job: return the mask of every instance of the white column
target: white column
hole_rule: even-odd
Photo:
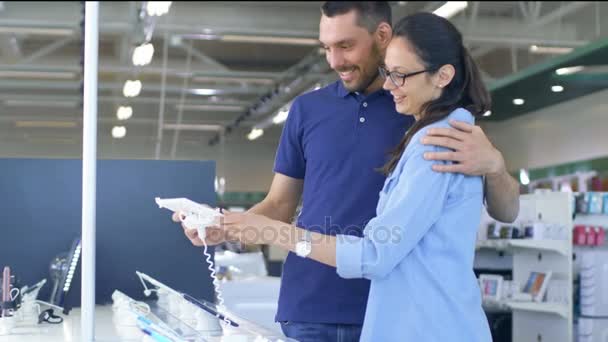
[[[92,342],[95,338],[95,279],[96,203],[96,179],[97,121],[97,95],[98,81],[97,77],[98,67],[98,36],[99,32],[98,21],[99,3],[86,1],[85,6],[84,76],[83,123],[83,162],[82,185],[82,279],[81,306],[81,342]]]

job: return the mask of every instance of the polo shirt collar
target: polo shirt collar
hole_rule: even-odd
[[[384,89],[382,88],[379,90],[371,94],[366,96],[360,93],[349,92],[344,86],[342,82],[343,81],[338,80],[337,83],[337,93],[339,97],[345,98],[350,95],[352,94],[358,97],[360,96],[363,97],[368,97],[383,96],[390,95],[390,93]]]

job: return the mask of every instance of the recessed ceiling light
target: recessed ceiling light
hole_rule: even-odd
[[[288,117],[289,111],[287,108],[282,108],[278,113],[273,119],[273,123],[276,124],[280,124],[286,121],[287,117]]]
[[[199,89],[191,89],[188,91],[192,94],[197,95],[216,95],[220,93],[220,91],[216,89],[210,89],[203,88]]]
[[[123,88],[123,95],[126,97],[135,97],[139,95],[141,91],[142,87],[142,85],[141,81],[137,80],[127,80],[124,85]]]
[[[123,138],[126,134],[126,128],[123,126],[114,126],[112,130],[112,136],[117,139]]]
[[[435,14],[444,18],[449,19],[455,15],[462,11],[468,7],[468,1],[448,1],[440,7],[433,12]]]
[[[247,137],[250,140],[254,140],[262,136],[264,132],[263,129],[253,128]]]
[[[523,185],[529,185],[530,181],[529,175],[528,171],[524,169],[520,169],[520,183]]]
[[[513,104],[516,105],[523,105],[525,103],[524,99],[518,98],[514,99],[513,100]]]
[[[557,69],[555,72],[558,75],[567,75],[571,74],[576,73],[583,70],[584,68],[584,66],[573,66],[571,67],[566,67]]]
[[[565,47],[545,46],[531,45],[529,51],[534,54],[566,54],[572,52],[574,49],[570,47]]]
[[[562,92],[564,89],[564,87],[560,85],[555,85],[551,87],[551,90],[554,92]]]
[[[132,116],[133,112],[132,107],[128,106],[121,106],[117,109],[117,113],[116,113],[118,120],[126,120],[130,118]]]

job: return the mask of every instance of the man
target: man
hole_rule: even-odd
[[[374,217],[378,196],[385,179],[376,169],[384,165],[388,152],[395,147],[412,122],[412,118],[396,113],[391,95],[382,89],[383,80],[377,74],[384,57],[384,52],[391,38],[391,10],[388,2],[354,2],[328,1],[322,7],[319,39],[325,51],[328,64],[340,75],[340,80],[324,88],[300,96],[294,101],[283,131],[274,166],[275,175],[267,197],[248,211],[286,222],[291,222],[300,199],[304,202],[296,226],[325,234],[361,234],[367,221]],[[358,341],[364,316],[370,281],[363,279],[348,280],[338,277],[335,268],[290,253],[284,266],[276,321],[280,322],[285,335],[301,341]],[[437,172],[460,172],[473,175],[485,175],[488,212],[499,221],[511,222],[516,218],[519,208],[519,185],[507,172],[502,156],[491,144],[479,128],[462,123],[454,123],[455,128],[431,132],[424,143],[448,147],[454,151],[425,156],[430,159],[458,161],[451,165],[437,165]],[[203,244],[194,231],[185,231],[194,245]],[[221,233],[208,238],[208,243],[218,243],[225,239]]]

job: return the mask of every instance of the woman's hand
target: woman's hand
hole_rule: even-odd
[[[271,244],[276,243],[279,237],[279,231],[282,226],[289,226],[282,222],[274,220],[262,215],[247,213],[231,213],[224,210],[224,216],[218,219],[218,226],[224,230],[227,240],[231,241],[235,240],[245,244]]]

